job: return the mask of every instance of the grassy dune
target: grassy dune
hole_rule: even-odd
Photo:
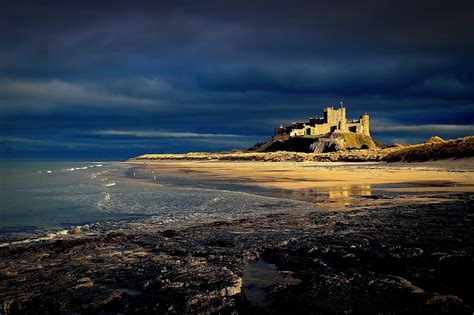
[[[474,136],[466,137],[442,142],[421,144],[409,146],[390,153],[384,157],[384,160],[388,162],[397,162],[402,161],[406,162],[423,161],[435,160],[454,159],[474,157]]]
[[[373,150],[360,150],[342,151],[330,153],[322,153],[318,154],[314,153],[292,152],[283,151],[271,152],[241,152],[219,153],[195,153],[195,152],[184,154],[146,154],[130,159],[131,160],[211,160],[254,161],[267,161],[271,162],[286,161],[381,161],[392,149],[375,149]]]

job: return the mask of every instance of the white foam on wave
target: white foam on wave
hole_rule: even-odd
[[[107,206],[110,202],[111,200],[111,195],[108,193],[103,193],[103,197],[97,204],[98,208],[107,208]]]
[[[69,168],[63,169],[62,168],[61,172],[71,172],[79,170],[86,170],[90,168],[99,167],[98,165],[90,165],[86,166],[70,167]],[[101,166],[102,166],[102,164],[98,164]],[[41,173],[41,171],[38,172]]]

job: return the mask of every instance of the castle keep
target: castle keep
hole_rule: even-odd
[[[362,115],[359,119],[347,120],[346,115],[346,109],[341,103],[341,108],[326,107],[324,110],[323,117],[314,118],[310,118],[308,122],[302,123],[293,123],[289,126],[285,127],[281,126],[275,129],[275,136],[280,135],[287,135],[290,137],[319,136],[331,133],[352,133],[366,136],[370,136],[369,121],[369,115],[367,114]]]

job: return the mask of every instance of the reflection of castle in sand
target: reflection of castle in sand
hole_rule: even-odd
[[[351,197],[364,196],[371,196],[372,192],[371,185],[352,185],[348,186],[330,186],[322,188],[305,189],[301,190],[291,191],[291,194],[297,199],[313,202],[317,202],[326,201],[329,199],[342,199]]]
[[[344,186],[328,187],[329,189],[329,199],[345,198],[353,196],[369,196],[372,194],[370,185],[356,185],[354,186]]]

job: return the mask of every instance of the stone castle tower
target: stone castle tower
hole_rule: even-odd
[[[362,131],[364,135],[370,136],[370,131],[369,126],[370,124],[369,120],[369,116],[366,112],[365,114],[361,116]]]

